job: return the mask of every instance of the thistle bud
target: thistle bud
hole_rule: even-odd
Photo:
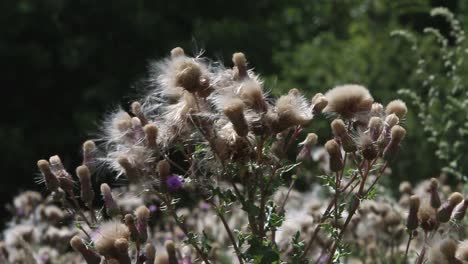
[[[390,141],[385,148],[383,152],[383,155],[384,159],[389,160],[393,160],[396,156],[398,152],[400,144],[401,140],[402,141],[406,134],[406,130],[403,127],[396,125],[395,126],[391,128],[391,133]]]
[[[141,125],[144,126],[149,122],[142,111],[141,104],[138,102],[136,101],[131,104],[131,112],[141,121]]]
[[[49,161],[52,173],[55,175],[59,182],[60,188],[62,188],[66,193],[71,194],[73,193],[74,183],[73,179],[70,174],[66,171],[59,156],[57,155],[56,155],[49,158]]]
[[[247,80],[241,83],[240,96],[242,100],[248,107],[260,112],[266,112],[268,108],[268,106],[266,102],[265,101],[263,93],[262,88],[258,82],[254,80]]]
[[[378,103],[373,103],[371,109],[371,116],[375,116],[378,117],[382,116],[383,112],[383,108],[382,104]]]
[[[437,214],[435,210],[429,205],[423,204],[419,209],[418,214],[418,218],[421,226],[424,231],[429,232],[436,229],[438,225],[437,218]]]
[[[134,217],[130,214],[126,214],[124,218],[124,222],[128,229],[130,233],[130,240],[134,242],[139,242],[139,233],[136,227]]]
[[[468,261],[468,240],[464,240],[459,243],[458,248],[456,254],[457,259],[458,259],[462,261]]]
[[[246,58],[244,54],[240,52],[236,53],[234,53],[232,57],[232,60],[237,70],[237,75],[238,79],[243,79],[247,77],[248,77],[247,68],[247,62]]]
[[[299,144],[299,146],[303,146],[299,153],[297,157],[297,160],[306,160],[308,156],[309,158],[313,146],[315,146],[317,142],[318,136],[314,133],[309,133],[304,141]]]
[[[146,124],[143,129],[146,136],[146,143],[149,148],[155,149],[157,145],[158,128],[157,128],[155,124]]]
[[[338,172],[344,168],[344,165],[339,144],[333,139],[328,141],[327,141],[325,145],[325,148],[328,153],[330,157],[330,170],[334,172]]]
[[[117,160],[117,161],[119,164],[124,170],[125,174],[127,177],[129,181],[129,182],[134,183],[138,181],[139,172],[138,171],[130,162],[126,156],[120,156]]]
[[[81,254],[85,260],[87,264],[97,264],[101,263],[101,257],[95,252],[89,249],[88,248],[78,236],[74,236],[70,241],[70,244],[73,249]]]
[[[312,111],[313,115],[317,115],[321,113],[324,108],[328,105],[328,101],[325,96],[321,93],[316,93],[318,94],[315,94],[311,101],[311,103]]]
[[[169,162],[166,160],[162,160],[158,162],[157,167],[160,179],[163,181],[165,181],[169,176],[171,172],[171,168]]]
[[[407,112],[407,108],[405,103],[401,100],[397,99],[390,102],[386,107],[386,114],[389,115],[394,114],[400,119],[404,118]]]
[[[460,203],[463,199],[463,197],[460,193],[456,192],[450,195],[447,201],[443,204],[442,204],[437,213],[437,218],[439,222],[444,223],[449,221],[452,214],[452,212],[456,205]]]
[[[453,216],[452,216],[454,220],[458,221],[462,221],[465,215],[468,208],[468,201],[466,198],[465,200],[455,207],[454,211]]]
[[[49,191],[56,191],[59,187],[59,181],[56,177],[52,172],[48,161],[44,160],[40,160],[36,163],[44,179],[46,186]]]
[[[83,165],[86,165],[90,170],[94,169],[96,161],[95,155],[97,150],[97,148],[93,140],[88,140],[84,142],[82,147],[83,153]]]
[[[182,249],[182,264],[192,264],[191,255],[192,255],[190,246],[184,246]]]
[[[399,188],[399,192],[405,194],[412,194],[412,187],[411,183],[407,181],[404,181],[400,183]]]
[[[77,166],[76,173],[79,179],[81,187],[81,199],[89,206],[91,206],[93,202],[95,194],[93,189],[92,187],[90,171],[86,165],[82,165],[78,167]]]
[[[332,121],[331,126],[332,132],[335,136],[337,138],[341,141],[342,146],[345,152],[353,152],[357,150],[356,146],[352,138],[348,133],[346,129],[345,123],[340,119],[336,119]]]
[[[442,253],[446,258],[446,259],[451,260],[455,259],[455,255],[457,250],[457,243],[453,240],[448,238],[443,240],[442,240],[439,245],[440,250]]]
[[[433,178],[431,178],[429,189],[430,195],[430,202],[431,206],[435,209],[438,209],[441,205],[441,201],[439,196],[438,189],[439,183],[437,179]]]
[[[378,154],[378,151],[370,136],[364,133],[360,135],[358,139],[362,154],[365,160],[372,160],[376,158]]]
[[[151,243],[147,243],[145,246],[145,255],[146,259],[144,263],[147,264],[154,264],[156,253],[156,248]]]
[[[174,58],[180,57],[185,55],[184,51],[181,47],[177,47],[171,50],[171,57]]]
[[[388,115],[385,119],[385,122],[388,128],[391,128],[399,123],[399,119],[397,115],[396,117],[396,114],[392,114]]]
[[[223,109],[224,114],[226,115],[233,125],[234,129],[239,136],[243,137],[247,136],[248,132],[248,125],[243,112],[244,110],[244,103],[239,99],[234,98],[234,99],[228,101],[225,105]]]
[[[144,133],[141,121],[138,117],[132,117],[131,119],[133,134],[134,139],[138,142],[139,141],[145,137],[145,133]]]
[[[138,231],[138,238],[140,243],[145,243],[148,237],[148,220],[150,215],[150,211],[149,210],[146,206],[142,205],[137,208],[135,212],[136,218],[137,216],[136,227]]]
[[[174,242],[170,240],[168,240],[165,242],[165,246],[168,256],[168,264],[178,264],[178,262],[176,256],[176,251]]]
[[[202,71],[199,64],[193,61],[182,61],[176,70],[176,85],[183,88],[191,93],[197,92],[201,87],[200,80],[202,76]]]
[[[371,138],[373,141],[377,141],[382,132],[383,126],[383,122],[381,118],[379,117],[371,117],[369,121],[369,131]]]
[[[114,243],[114,247],[116,250],[118,259],[120,264],[131,264],[131,260],[129,256],[128,251],[129,245],[127,239],[123,238],[118,238],[120,239],[116,239]]]
[[[418,196],[414,195],[413,194],[410,198],[410,202],[409,203],[410,207],[409,208],[409,212],[407,220],[407,226],[408,230],[412,231],[416,229],[418,226],[418,213],[420,205],[420,200]]]
[[[105,204],[107,214],[111,217],[114,217],[120,215],[120,210],[117,205],[112,194],[111,189],[108,184],[104,183],[100,186],[102,196],[104,201],[104,206]]]

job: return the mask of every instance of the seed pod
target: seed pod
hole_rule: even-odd
[[[394,114],[400,119],[404,118],[407,112],[407,108],[405,103],[401,100],[397,99],[390,102],[386,107],[386,113],[387,115]]]
[[[85,260],[87,264],[97,264],[101,263],[101,257],[95,252],[89,249],[78,236],[74,236],[70,241],[70,244],[73,249],[81,254]]]
[[[178,264],[177,257],[176,259],[176,254],[175,245],[173,241],[169,240],[168,239],[165,243],[165,247],[168,255],[168,264]]]
[[[372,160],[376,158],[378,154],[378,151],[370,136],[364,133],[359,136],[359,143],[364,159],[368,160],[368,161]]]
[[[237,76],[235,78],[240,80],[246,78],[248,78],[247,67],[247,61],[245,55],[241,52],[236,52],[238,53],[234,53],[232,57],[232,60],[235,66]]]
[[[431,178],[429,190],[430,194],[430,202],[431,206],[435,209],[438,209],[441,205],[441,201],[439,196],[438,189],[439,183],[437,179],[433,178]]]
[[[162,180],[160,181],[164,181],[167,179],[171,172],[171,170],[169,162],[166,160],[162,160],[158,162],[157,167],[160,179]]]
[[[111,189],[108,184],[104,183],[100,186],[102,196],[104,201],[104,206],[105,204],[107,214],[111,217],[114,217],[120,215],[120,210],[117,205],[117,204],[114,199],[112,194]]]
[[[442,204],[437,213],[437,218],[439,222],[444,223],[448,222],[450,219],[452,212],[456,205],[460,203],[463,199],[463,197],[460,193],[456,192],[450,195],[447,201],[443,204]]]
[[[395,158],[397,154],[399,149],[400,143],[402,141],[406,134],[406,130],[400,126],[396,125],[395,126],[391,128],[391,136],[390,141],[385,148],[383,152],[383,155],[384,159],[391,161]]]
[[[154,264],[156,252],[156,248],[151,243],[147,243],[145,246],[145,255],[146,259],[144,263],[147,264]]]
[[[149,148],[155,149],[157,145],[157,143],[158,129],[155,124],[146,124],[143,128],[144,132],[146,136],[146,143]]]
[[[118,238],[114,243],[114,248],[115,248],[117,252],[117,256],[120,264],[131,264],[131,260],[129,256],[128,251],[129,245],[127,239],[123,238]]]
[[[176,85],[181,87],[185,89],[191,93],[194,93],[201,89],[201,85],[200,80],[202,76],[202,71],[199,64],[194,61],[182,61],[176,70]]]
[[[373,141],[377,141],[381,134],[383,129],[383,122],[381,118],[379,117],[371,117],[369,121],[369,126],[368,124],[369,129],[369,133],[372,140]]]
[[[244,104],[241,99],[237,99],[233,99],[228,101],[223,108],[223,111],[225,115],[226,115],[233,125],[234,129],[239,136],[243,137],[247,136],[248,132],[248,125],[244,115]]]
[[[135,215],[137,216],[136,227],[138,231],[138,239],[140,243],[144,243],[147,241],[148,235],[148,220],[150,215],[150,211],[149,210],[146,206],[143,205],[138,207],[135,211]]]
[[[456,220],[457,221],[462,221],[465,215],[468,208],[468,201],[466,198],[465,200],[455,207],[452,218]]]
[[[332,131],[335,136],[335,137],[339,139],[342,145],[344,151],[349,153],[351,152],[355,152],[357,149],[356,145],[352,138],[349,134],[346,129],[345,123],[340,119],[336,119],[332,121],[331,126]]]
[[[134,242],[137,242],[139,239],[139,233],[136,227],[134,217],[130,214],[126,214],[124,218],[124,222],[126,226],[127,226],[130,233],[130,240]]]
[[[418,212],[420,204],[420,200],[418,196],[414,195],[413,194],[410,198],[410,205],[409,212],[407,220],[407,226],[408,230],[412,231],[416,229],[418,226]]]
[[[125,174],[127,177],[130,183],[135,183],[138,181],[139,175],[138,169],[133,166],[134,165],[130,163],[129,159],[125,156],[120,156],[117,160],[117,161],[119,164],[124,170]]]
[[[90,171],[86,165],[82,165],[78,167],[77,166],[76,173],[80,181],[81,193],[81,197],[82,201],[86,203],[89,206],[91,206],[93,202],[95,194],[93,189],[92,187]]]
[[[315,94],[311,101],[311,103],[312,111],[313,115],[317,115],[321,113],[324,108],[328,105],[328,101],[325,96],[321,93],[316,93],[318,94]]]
[[[148,122],[148,121],[143,112],[142,113],[141,104],[138,102],[136,101],[131,104],[131,112],[141,121],[141,125],[144,126],[149,123]]]
[[[174,58],[180,57],[185,55],[184,51],[181,47],[177,47],[173,49],[172,49],[170,53],[171,53],[171,57]]]
[[[344,167],[343,159],[342,158],[340,146],[338,144],[334,139],[327,141],[325,145],[325,148],[328,153],[330,157],[330,170],[334,172],[337,172],[343,169]]]
[[[95,157],[97,149],[96,145],[95,145],[94,141],[90,140],[88,140],[84,142],[82,147],[83,151],[83,165],[85,165],[92,171],[95,167],[96,161],[96,157]]]
[[[59,187],[59,182],[55,175],[52,172],[48,161],[44,160],[40,160],[36,163],[40,171],[43,176],[46,186],[48,190],[53,192],[57,190]]]
[[[144,138],[145,137],[145,133],[144,133],[142,124],[139,118],[137,117],[132,117],[131,120],[132,126],[133,136],[136,142],[138,142]]]
[[[68,194],[73,194],[74,184],[73,178],[71,176],[65,169],[59,156],[57,155],[56,155],[49,158],[49,161],[52,173],[55,175],[59,182],[60,188],[61,188]]]

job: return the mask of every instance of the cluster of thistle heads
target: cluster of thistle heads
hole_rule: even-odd
[[[406,199],[409,209],[406,223],[407,229],[411,237],[417,236],[418,231],[423,233],[422,240],[431,246],[427,254],[425,249],[421,251],[418,257],[421,261],[427,256],[430,263],[463,263],[468,260],[468,240],[464,240],[465,236],[464,218],[468,207],[468,200],[464,198],[462,194],[458,192],[451,192],[449,186],[444,186],[444,200],[440,192],[439,181],[433,178],[424,185],[425,192],[410,195],[411,193],[407,191],[408,195]],[[459,244],[458,240],[462,240]]]
[[[314,117],[322,113],[331,119],[332,138],[323,145],[327,156],[326,172],[342,172],[346,165],[345,153],[356,154],[363,163],[373,164],[378,160],[392,161],[397,155],[406,132],[402,125],[407,111],[405,103],[400,100],[393,100],[385,106],[375,101],[367,89],[359,85],[346,85],[338,86],[324,93],[317,93],[309,99],[297,89],[292,89],[286,94],[275,99],[266,92],[262,80],[248,65],[246,57],[241,53],[235,53],[232,60],[234,65],[231,69],[202,57],[190,57],[180,48],[174,48],[169,57],[151,65],[150,75],[146,82],[147,94],[140,100],[130,103],[129,112],[119,109],[110,114],[103,126],[103,134],[99,139],[86,141],[83,145],[83,162],[76,170],[76,177],[66,171],[58,155],[37,162],[43,180],[53,199],[68,209],[70,215],[79,226],[79,232],[71,240],[71,246],[84,257],[87,263],[157,263],[188,263],[200,257],[200,252],[188,248],[179,251],[172,240],[165,242],[165,250],[158,256],[150,234],[149,220],[151,212],[149,204],[138,206],[133,213],[124,212],[118,203],[111,187],[106,182],[99,185],[104,205],[103,210],[95,210],[95,188],[96,180],[93,176],[100,167],[106,167],[133,186],[135,193],[155,192],[162,207],[170,207],[179,190],[187,188],[202,194],[200,200],[211,195],[206,185],[221,185],[222,178],[217,177],[230,164],[243,164],[254,162],[266,165],[265,174],[271,173],[278,162],[287,157],[286,153],[291,145],[286,139],[296,137],[310,122]],[[416,223],[411,225],[412,231],[419,226],[426,228],[443,223],[461,199],[456,195],[435,209],[435,224],[432,215],[423,221],[424,211],[415,198],[411,198],[411,212],[419,212]],[[298,160],[311,159],[312,148],[319,142],[316,134],[308,132],[298,151]],[[178,154],[184,161],[174,160],[174,153]],[[264,148],[264,142],[271,142],[271,148]],[[77,193],[77,179],[80,187]]]

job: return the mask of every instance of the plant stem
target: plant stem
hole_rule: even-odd
[[[232,245],[233,245],[235,251],[240,264],[243,264],[242,254],[238,246],[237,245],[235,238],[224,216],[217,210],[217,206],[214,202],[210,200],[210,202],[215,208],[216,213],[220,219],[223,224],[224,227],[227,232]]]
[[[405,252],[404,257],[404,264],[408,263],[407,262],[407,257],[409,249],[410,244],[412,239],[412,231],[410,231],[408,241],[407,243]]]

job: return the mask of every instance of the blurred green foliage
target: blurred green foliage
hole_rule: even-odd
[[[411,57],[411,52],[404,40],[391,38],[390,31],[400,28],[406,28],[417,33],[427,26],[439,27],[444,32],[445,23],[430,18],[428,14],[431,6],[445,5],[460,16],[462,22],[468,12],[467,4],[462,1],[399,0],[332,0],[224,1],[208,0],[204,1],[84,0],[0,0],[0,63],[3,98],[6,103],[0,129],[0,147],[2,151],[0,191],[2,203],[11,199],[12,195],[20,190],[32,187],[36,160],[59,153],[68,167],[73,168],[79,161],[79,149],[82,141],[96,134],[99,122],[108,110],[117,105],[125,105],[138,95],[138,91],[130,88],[145,75],[148,60],[164,57],[172,47],[179,46],[194,53],[205,50],[208,56],[221,60],[230,65],[231,54],[236,51],[244,51],[254,67],[267,78],[267,83],[275,95],[294,86],[309,90],[309,96],[318,91],[324,91],[338,84],[353,82],[367,85],[378,101],[386,101],[397,97],[396,91],[401,88],[421,89],[414,85],[414,61]],[[437,175],[441,167],[434,154],[434,147],[426,143],[426,135],[415,118],[412,108],[406,122],[409,137],[405,145],[400,165],[393,168],[397,173],[396,183],[403,178],[412,180]]]

